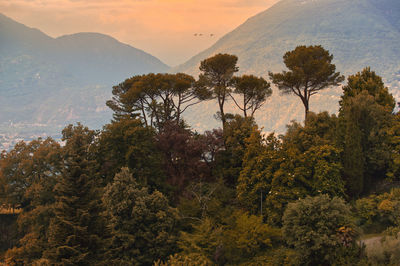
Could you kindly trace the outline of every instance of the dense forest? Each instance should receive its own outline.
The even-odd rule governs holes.
[[[270,81],[253,75],[236,75],[238,58],[234,55],[218,54],[201,62],[199,79],[186,74],[150,74],[134,76],[113,87],[113,98],[105,104],[114,111],[113,120],[101,130],[92,130],[81,124],[69,125],[62,131],[62,144],[50,138],[18,143],[11,151],[2,151],[0,161],[0,265],[176,265],[400,265],[400,114],[395,112],[396,101],[385,86],[381,77],[368,67],[345,79],[332,63],[333,56],[321,46],[300,46],[282,56],[287,70],[280,73],[269,73]],[[272,93],[272,84],[282,93],[296,95],[305,107],[305,121],[288,124],[286,134],[267,133],[257,125],[253,117]],[[221,127],[200,133],[195,131],[183,119],[185,111],[201,101],[214,101],[220,111],[213,117],[221,122]],[[343,84],[338,115],[310,112],[310,99],[321,90]],[[238,114],[225,113],[226,102],[237,105]]]

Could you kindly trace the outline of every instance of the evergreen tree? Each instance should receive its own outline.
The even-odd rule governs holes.
[[[232,85],[235,89],[234,88],[234,93],[240,95],[242,99],[242,104],[231,95],[231,97],[235,104],[243,113],[244,117],[251,116],[249,117],[254,117],[255,112],[262,107],[265,102],[267,97],[270,97],[272,93],[272,89],[270,87],[270,83],[261,77],[259,78],[253,75],[244,75],[240,77],[232,77]]]
[[[101,214],[104,210],[100,195],[100,191],[97,185],[95,161],[91,157],[90,150],[96,133],[79,124],[73,128],[72,124],[63,130],[63,140],[67,142],[64,148],[63,169],[62,174],[55,188],[56,197],[56,201],[54,205],[54,212],[55,216],[51,221],[48,231],[49,239],[48,241],[49,249],[45,251],[44,257],[48,260],[50,264],[67,265],[94,265],[99,264],[104,261],[107,247],[107,238],[108,236],[105,217]]]
[[[197,85],[200,88],[206,88],[208,91],[208,98],[217,99],[219,110],[219,117],[221,120],[224,129],[227,120],[225,115],[224,106],[232,90],[231,85],[232,78],[234,73],[238,71],[238,67],[236,65],[238,60],[237,56],[233,55],[225,54],[218,54],[204,60],[200,64],[200,69],[201,73],[198,80]],[[204,93],[205,98],[207,94]]]
[[[110,220],[112,232],[112,243],[111,247],[112,263],[115,265],[150,265],[159,259],[165,259],[175,251],[175,239],[174,232],[177,221],[177,211],[169,206],[167,198],[157,190],[150,194],[146,187],[141,187],[135,180],[130,172],[127,168],[123,168],[120,173],[116,174],[114,180],[105,188],[105,192],[103,198],[106,208],[106,213]]]
[[[290,94],[294,94],[301,99],[305,109],[305,116],[306,118],[309,111],[309,105],[310,97],[316,94],[320,91],[330,86],[336,86],[344,80],[344,76],[341,76],[339,72],[335,72],[336,66],[330,62],[332,62],[333,56],[329,54],[329,51],[325,50],[322,46],[318,45],[319,46],[298,46],[295,50],[287,52],[283,57],[285,65],[290,70],[275,74],[270,72],[269,74],[272,81],[283,93]]]
[[[97,140],[96,160],[100,163],[100,172],[104,180],[104,186],[111,182],[117,172],[123,167],[128,167],[136,177],[140,183],[149,186],[150,190],[157,189],[165,193],[169,191],[165,181],[166,177],[165,172],[162,167],[162,154],[157,147],[156,134],[154,129],[144,126],[140,119],[134,119],[125,117],[104,126]]]
[[[390,131],[395,118],[392,112],[395,103],[393,97],[384,86],[381,78],[367,67],[363,71],[348,77],[348,84],[343,87],[343,94],[340,106],[338,133],[338,145],[343,150],[342,159],[344,170],[344,178],[346,179],[348,192],[351,197],[357,197],[361,194],[370,191],[372,185],[386,177],[392,155],[390,145],[392,137]]]

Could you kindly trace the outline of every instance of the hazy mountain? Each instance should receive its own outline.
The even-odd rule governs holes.
[[[105,101],[110,98],[112,86],[133,75],[151,72],[166,72],[169,67],[153,56],[131,46],[122,43],[109,36],[96,33],[81,33],[59,37],[55,39],[48,36],[39,30],[28,27],[0,14],[0,143],[2,134],[22,135],[23,137],[45,133],[52,135],[57,134],[66,124],[80,121],[92,127],[98,128],[109,121],[112,113],[105,107]]]
[[[332,53],[338,70],[346,75],[356,73],[366,66],[370,66],[385,78],[386,83],[390,85],[394,94],[400,96],[399,90],[400,70],[400,1],[396,0],[282,0],[269,9],[249,19],[243,24],[223,37],[213,46],[187,61],[173,70],[197,75],[200,61],[219,52],[235,54],[239,57],[239,67],[242,73],[251,73],[267,77],[268,71],[281,71],[285,69],[282,60],[283,54],[299,45],[320,44]],[[276,130],[283,131],[284,127],[291,119],[303,120],[303,107],[297,98],[285,96],[281,98],[276,90],[273,96],[258,113],[257,119],[260,125],[265,127],[266,131]],[[341,90],[326,91],[322,94],[314,96],[311,100],[311,111],[327,110],[334,113],[337,109],[337,103]],[[217,110],[213,103],[209,102],[206,107],[198,106],[187,116],[189,121],[201,125],[209,123],[213,113]],[[219,125],[215,120],[212,125]],[[199,111],[207,109],[207,113]],[[199,112],[201,116],[199,121]]]

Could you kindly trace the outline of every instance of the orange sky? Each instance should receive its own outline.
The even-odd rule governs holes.
[[[244,22],[248,18],[268,8],[279,0],[0,0],[0,12],[28,26],[38,28],[52,37],[79,32],[99,32],[111,35],[121,41],[150,53],[156,56],[166,63],[173,66],[184,62],[192,56],[213,44],[222,36]],[[202,33],[203,37],[194,36],[195,33]]]

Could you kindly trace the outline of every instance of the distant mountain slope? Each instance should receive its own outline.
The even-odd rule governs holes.
[[[60,129],[67,124],[81,121],[90,126],[98,128],[111,119],[111,114],[105,106],[105,101],[110,98],[112,86],[133,75],[151,72],[165,72],[170,68],[153,56],[131,46],[122,43],[109,36],[96,33],[79,33],[60,37],[55,39],[48,36],[39,30],[28,27],[0,14],[0,134],[27,135],[38,135],[46,133],[52,135],[59,133]]]
[[[173,69],[175,71],[197,74],[200,61],[219,52],[235,54],[239,57],[239,66],[241,73],[251,73],[267,77],[268,71],[280,71],[284,69],[282,58],[283,54],[299,45],[321,44],[334,55],[334,61],[339,71],[347,75],[359,72],[364,66],[369,66],[385,78],[386,82],[392,86],[392,92],[400,96],[398,85],[400,66],[400,1],[395,0],[282,0],[269,9],[249,19],[243,24],[223,37],[213,46],[192,58],[187,62]],[[300,101],[293,97],[280,97],[276,91],[272,98],[258,114],[257,121],[268,131],[276,130],[283,131],[285,126],[290,120],[295,119],[302,121],[303,111]],[[321,110],[336,111],[340,90],[331,90],[315,96],[311,100],[311,110],[317,111]],[[217,110],[212,103],[207,103],[207,109],[211,113]],[[197,110],[187,116],[190,122],[194,114]],[[198,106],[199,110],[203,110],[205,106]],[[204,117],[213,115],[203,113]],[[200,125],[205,122],[196,120]]]

